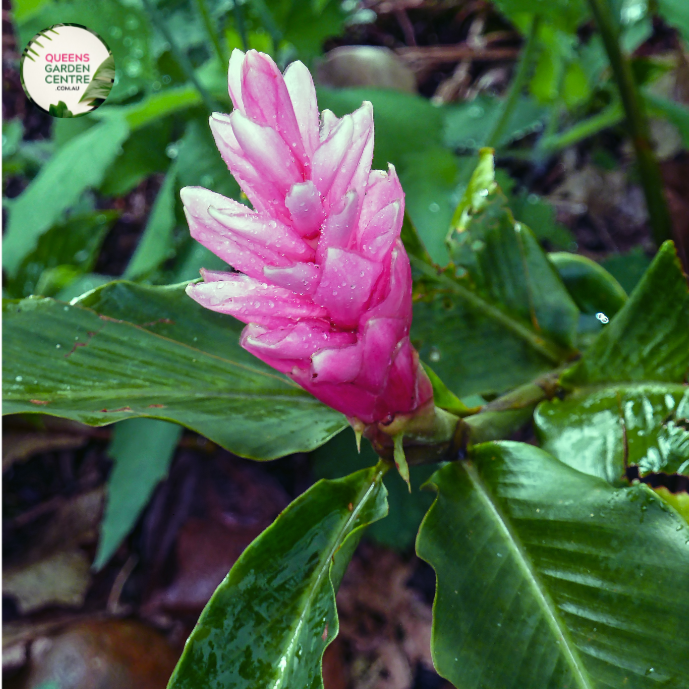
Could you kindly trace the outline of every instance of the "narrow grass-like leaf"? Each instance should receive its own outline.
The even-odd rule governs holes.
[[[115,426],[109,453],[115,464],[108,479],[105,515],[101,524],[98,548],[93,567],[99,569],[108,562],[123,540],[134,526],[158,483],[166,477],[176,447],[183,430],[180,426],[155,419],[143,419],[124,420]]]
[[[13,204],[4,241],[3,264],[9,275],[14,276],[21,262],[34,248],[40,236],[58,221],[63,212],[74,204],[85,189],[99,185],[107,169],[118,153],[129,131],[127,124],[122,118],[114,118],[87,130],[81,135],[73,139],[58,151],[41,170],[39,174]]]

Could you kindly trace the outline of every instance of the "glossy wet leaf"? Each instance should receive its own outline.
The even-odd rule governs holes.
[[[98,548],[93,567],[99,569],[108,562],[123,540],[134,526],[158,483],[167,476],[174,452],[183,430],[180,426],[156,419],[143,419],[124,420],[114,427],[112,440],[108,453],[114,463],[107,485],[107,500],[104,517],[101,524]]]
[[[24,191],[13,203],[4,241],[3,264],[11,278],[15,275],[22,260],[33,251],[41,235],[60,219],[63,212],[75,204],[84,190],[99,185],[106,171],[119,152],[121,145],[128,135],[128,126],[122,118],[114,118],[89,129],[60,148],[45,165]]]
[[[427,492],[419,489],[434,471],[433,465],[417,465],[409,467],[412,490],[410,494],[407,486],[396,471],[389,471],[383,479],[387,492],[387,500],[390,508],[388,516],[372,524],[367,530],[367,535],[386,547],[407,553],[412,547],[422,519],[432,501],[432,496]],[[378,458],[367,439],[362,439],[360,453],[357,449],[354,432],[350,426],[310,454],[312,471],[316,478],[337,479],[374,464]]]
[[[385,516],[387,511],[386,494],[378,468],[368,468],[339,480],[318,482],[283,511],[276,521],[247,548],[212,597],[187,643],[181,659],[170,681],[169,689],[231,689],[263,687],[280,688],[322,688],[321,667],[322,653],[338,632],[335,593],[364,526]]]
[[[624,305],[627,300],[627,295],[615,278],[601,266],[587,257],[567,252],[557,252],[548,254],[549,260],[553,263],[566,287],[581,312],[587,314],[603,313],[608,319],[613,317]]]
[[[681,466],[685,472],[689,469],[689,432],[685,427],[689,422],[689,393],[684,385],[647,383],[631,385],[618,385],[592,390],[582,390],[565,399],[541,404],[534,415],[535,425],[543,448],[561,461],[581,471],[615,483],[623,482],[627,466],[638,465],[642,475],[652,472],[676,473]]]
[[[6,304],[4,320],[4,413],[33,412],[65,417],[93,425],[103,425],[128,418],[151,417],[176,422],[195,430],[237,454],[258,459],[271,459],[298,451],[308,451],[319,446],[345,426],[345,417],[321,404],[287,378],[274,372],[242,349],[238,342],[242,325],[230,317],[214,313],[200,307],[184,294],[184,285],[158,288],[117,281],[91,292],[72,305],[50,299],[30,299]]]
[[[647,273],[632,294],[624,307],[603,331],[579,363],[563,376],[563,383],[572,386],[617,382],[650,381],[684,382],[689,374],[689,290],[672,242],[664,242]]]
[[[560,364],[575,353],[572,344],[578,320],[578,310],[554,268],[529,229],[514,220],[504,196],[495,181],[492,154],[487,150],[482,153],[475,173],[457,208],[454,220],[456,228],[448,241],[453,265],[443,274],[416,257],[411,261],[421,280],[416,291],[412,337],[423,359],[428,362],[453,392],[461,397],[476,393],[497,393],[525,382]]]
[[[435,568],[438,580],[434,612],[432,652],[437,671],[460,689],[583,689],[681,687],[689,683],[689,639],[684,632],[689,606],[689,530],[679,514],[643,484],[619,488],[568,467],[536,447],[504,441],[477,446],[471,461],[447,464],[430,479],[439,496],[424,521],[417,542],[417,553]]]
[[[686,382],[689,371],[689,290],[671,242],[667,242],[661,248],[653,263],[624,306],[603,330],[579,363],[560,377],[569,393],[566,399],[543,402],[537,409],[533,419],[543,447],[560,460],[584,472],[615,482],[623,477],[627,466],[638,465],[642,474],[658,471],[674,474],[689,458],[689,436],[685,427],[687,414]]]

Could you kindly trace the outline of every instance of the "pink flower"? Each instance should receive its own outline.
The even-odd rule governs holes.
[[[432,387],[409,340],[412,311],[410,266],[400,235],[404,209],[404,194],[392,164],[387,173],[370,169],[373,150],[373,116],[371,104],[365,101],[357,111],[340,119],[326,109],[319,118],[315,89],[309,71],[300,61],[290,65],[283,76],[270,57],[252,50],[245,54],[235,49],[229,64],[229,92],[235,108],[231,115],[213,114],[209,123],[222,157],[256,210],[202,188],[186,187],[181,193],[192,236],[241,273],[201,271],[205,282],[188,286],[187,293],[205,308],[231,315],[248,325],[242,333],[241,346],[274,368],[286,374],[324,403],[365,424],[391,420],[395,415],[412,413],[432,400]]]

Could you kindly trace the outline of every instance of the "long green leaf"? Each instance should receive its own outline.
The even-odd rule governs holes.
[[[157,196],[146,225],[144,232],[130,261],[123,275],[124,279],[136,279],[144,276],[159,267],[173,252],[172,239],[176,221],[175,212],[177,168],[173,165],[167,174]]]
[[[668,241],[661,248],[653,263],[622,309],[603,330],[579,363],[560,377],[570,394],[566,399],[541,403],[536,411],[534,421],[543,447],[560,460],[580,470],[616,483],[622,479],[628,466],[638,465],[642,474],[654,471],[672,473],[689,469],[689,433],[685,428],[689,414],[686,383],[689,375],[689,290],[672,244]]]
[[[417,256],[412,256],[412,265],[420,275],[414,307],[412,338],[422,356],[459,397],[478,393],[498,393],[526,382],[567,360],[575,351],[572,345],[578,319],[578,310],[553,266],[528,228],[515,221],[507,205],[507,201],[495,181],[491,151],[484,151],[453,220],[455,229],[448,242],[453,263],[443,273]]]
[[[230,317],[204,310],[185,295],[184,285],[158,288],[117,281],[89,293],[70,305],[50,299],[30,299],[6,304],[4,320],[4,413],[33,412],[65,417],[93,425],[103,425],[127,418],[149,417],[172,421],[194,429],[238,455],[259,459],[271,459],[299,451],[308,451],[324,443],[346,425],[344,417],[320,403],[287,378],[274,372],[242,349],[237,342],[242,325]]]
[[[34,248],[40,236],[48,230],[59,219],[63,212],[72,206],[86,188],[98,186],[111,162],[115,159],[129,131],[127,124],[122,118],[114,118],[89,129],[69,142],[54,155],[22,194],[13,202],[4,242],[3,265],[10,276],[14,276],[21,262]]]
[[[672,241],[662,245],[653,263],[623,308],[603,331],[579,363],[562,377],[563,383],[569,386],[590,385],[601,383],[655,381],[680,382],[687,380],[689,375],[689,289]]]
[[[619,489],[562,464],[538,448],[519,443],[505,442],[478,445],[470,462],[448,464],[430,479],[439,496],[422,524],[417,543],[418,554],[435,568],[438,580],[434,612],[432,652],[436,669],[459,689],[641,689],[661,686],[684,687],[689,681],[689,638],[685,633],[689,604],[689,526],[644,484]]]
[[[293,502],[263,534],[247,548],[212,597],[187,643],[181,659],[168,685],[169,689],[254,689],[261,686],[276,689],[322,689],[321,661],[324,650],[338,633],[335,593],[364,526],[385,516],[387,512],[386,492],[381,480],[383,472],[377,467],[362,470],[345,478],[333,481],[322,480]]]
[[[155,419],[130,419],[116,424],[109,453],[115,464],[108,480],[106,510],[101,526],[97,553],[93,567],[99,569],[108,562],[123,540],[134,526],[158,483],[167,476],[168,470],[183,429],[179,426]]]

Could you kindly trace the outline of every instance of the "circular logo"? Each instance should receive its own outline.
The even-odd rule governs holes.
[[[83,26],[74,24],[57,24],[38,33],[28,44],[22,54],[20,71],[22,83],[27,96],[39,107],[54,117],[77,117],[96,109],[109,95],[115,76],[114,58],[106,44],[97,34]]]

